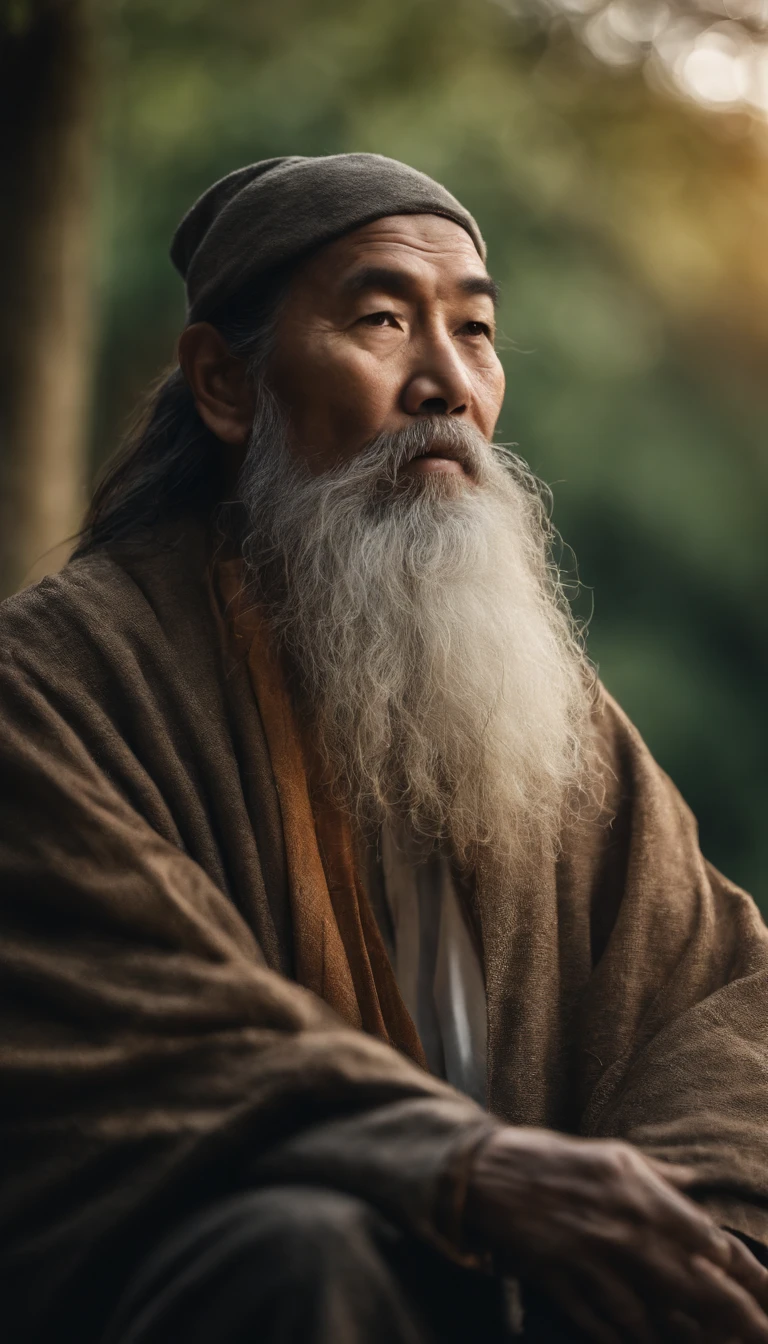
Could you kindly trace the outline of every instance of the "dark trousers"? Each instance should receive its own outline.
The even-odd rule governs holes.
[[[461,1344],[499,1344],[510,1339],[503,1286],[499,1280],[459,1267],[435,1251],[401,1234],[365,1202],[343,1194],[318,1188],[279,1187],[240,1194],[202,1210],[152,1253],[126,1290],[102,1344]],[[535,1334],[538,1339],[565,1344],[564,1336],[549,1331]]]

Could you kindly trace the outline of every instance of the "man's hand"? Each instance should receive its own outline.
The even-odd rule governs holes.
[[[680,1191],[693,1179],[690,1171],[653,1162],[620,1141],[574,1139],[543,1129],[506,1128],[493,1135],[476,1155],[467,1199],[466,1231],[474,1246],[494,1252],[501,1268],[535,1285],[591,1339],[604,1344],[657,1344],[661,1341],[699,1341],[703,1344],[768,1344],[768,1273],[738,1240],[717,1228],[708,1216]]]

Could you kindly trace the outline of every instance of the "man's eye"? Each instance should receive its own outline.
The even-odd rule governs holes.
[[[361,321],[370,326],[381,327],[388,325],[395,325],[395,319],[393,314],[388,311],[382,311],[369,314],[364,316]]]
[[[486,323],[479,321],[470,321],[464,324],[464,331],[471,336],[481,336],[490,337],[490,327]]]

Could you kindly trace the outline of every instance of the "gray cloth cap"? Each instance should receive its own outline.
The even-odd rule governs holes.
[[[377,154],[351,153],[312,158],[296,156],[268,159],[237,170],[212,185],[186,213],[174,235],[170,257],[186,283],[189,322],[203,319],[258,277],[370,221],[394,214],[437,214],[455,221],[468,232],[483,262],[487,253],[478,226],[467,210],[439,183],[405,164]]]

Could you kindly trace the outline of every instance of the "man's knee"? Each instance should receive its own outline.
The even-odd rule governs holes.
[[[265,1257],[295,1271],[317,1272],[320,1267],[327,1272],[329,1261],[348,1256],[356,1258],[373,1237],[387,1236],[387,1224],[369,1205],[355,1197],[329,1189],[299,1186],[285,1186],[246,1192],[218,1207],[220,1226],[226,1237],[239,1244],[263,1264]]]
[[[397,1234],[369,1205],[351,1196],[322,1188],[291,1186],[246,1191],[201,1210],[151,1253],[125,1295],[104,1344],[133,1344],[134,1340],[152,1344],[175,1334],[202,1340],[240,1338],[239,1331],[247,1320],[267,1324],[277,1314],[284,1320],[309,1312],[366,1284],[372,1300],[389,1291],[389,1273],[379,1256],[379,1245]],[[310,1338],[297,1318],[284,1337]]]

